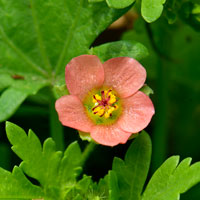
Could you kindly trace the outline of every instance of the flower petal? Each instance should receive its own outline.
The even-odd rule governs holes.
[[[66,95],[57,100],[55,106],[56,110],[58,113],[59,119],[63,125],[80,130],[86,132],[90,132],[91,129],[93,125],[91,121],[89,119],[86,114],[83,106],[82,103],[78,97],[71,95]]]
[[[123,103],[124,107],[122,112],[122,116],[120,116],[118,123],[121,128],[125,131],[136,133],[142,130],[148,125],[151,120],[151,119],[155,112],[153,104],[151,100],[147,95],[142,92],[139,91],[130,97],[123,99]]]
[[[103,66],[98,57],[94,55],[83,55],[76,57],[71,60],[66,67],[65,76],[66,84],[70,94],[78,96],[82,100],[86,94],[92,89],[96,87],[100,87],[103,83],[104,79],[104,71]]]
[[[104,83],[106,86],[110,86],[114,88],[118,92],[120,96],[124,98],[130,96],[140,89],[143,85],[146,79],[146,71],[142,65],[139,62],[132,58],[126,57],[116,57],[118,58],[114,58],[107,61],[103,64],[104,68],[105,78]]]
[[[119,144],[119,143],[123,144],[127,142],[128,138],[132,135],[132,133],[124,131],[115,124],[115,125],[106,126],[100,125],[102,126],[94,126],[91,131],[91,136],[96,142],[101,144],[103,145],[110,146],[114,146]]]

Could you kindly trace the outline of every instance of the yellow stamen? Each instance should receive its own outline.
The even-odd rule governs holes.
[[[111,104],[112,104],[116,102],[116,96],[114,94],[110,94],[110,100],[108,101],[110,105]]]
[[[108,90],[101,91],[101,97],[99,94],[95,94],[92,99],[94,104],[93,110],[93,114],[98,115],[98,116],[108,118],[112,116],[112,112],[118,109],[118,107],[116,103],[117,102],[117,98],[113,92],[112,89],[106,89]]]
[[[110,114],[106,112],[104,116],[106,119],[110,117]]]
[[[95,113],[100,111],[101,109],[99,106],[97,107],[92,111]]]
[[[93,113],[99,115],[100,117],[103,113],[104,115],[105,109],[102,107],[98,107],[100,106],[96,107],[93,111]]]
[[[109,108],[105,114],[105,116],[104,114],[105,118],[109,118],[111,115],[111,113],[116,109],[113,107],[109,107]]]
[[[114,107],[115,111],[116,110],[118,109],[118,105],[116,104]]]
[[[97,114],[100,116],[104,114],[105,110],[104,108],[103,108],[99,110]]]
[[[97,93],[96,95],[94,95],[93,99],[93,103],[95,103],[99,100],[100,102],[102,100],[101,95],[100,97]]]

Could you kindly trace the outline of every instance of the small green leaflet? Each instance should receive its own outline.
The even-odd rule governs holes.
[[[129,199],[139,200],[146,179],[150,164],[151,154],[151,142],[150,138],[147,133],[143,131],[134,141],[129,148],[127,152],[125,157],[125,161],[122,160],[118,158],[115,158],[113,162],[112,173],[109,175],[112,175],[110,183],[111,185],[111,194],[110,199],[113,200],[117,200],[116,198],[117,196],[119,200],[131,200]]]
[[[107,3],[109,7],[114,8],[121,9],[129,6],[135,2],[135,0],[106,0]]]
[[[163,9],[163,4],[167,1],[165,0],[142,0],[141,5],[141,12],[143,17],[146,21],[150,23],[155,21],[156,20],[161,16]]]
[[[123,57],[123,56],[135,58],[136,60],[140,60],[148,56],[149,55],[148,52],[147,48],[145,46],[138,42],[132,41],[119,41],[115,42],[112,42],[104,44],[101,45],[90,49],[89,53],[92,54],[96,55],[103,61],[105,61],[111,58],[118,57]]]
[[[141,0],[141,11],[142,15],[145,20],[146,21],[150,23],[155,21],[156,20],[161,16],[163,9],[163,4],[167,1],[165,0]],[[106,1],[109,7],[119,9],[125,8],[134,4],[135,2],[135,0],[87,0],[92,3],[103,1]]]
[[[139,90],[141,91],[147,95],[148,96],[149,96],[154,93],[153,91],[148,85],[144,84],[144,86]]]
[[[129,6],[135,2],[135,0],[87,0],[91,3],[99,2],[104,1],[106,1],[109,7],[119,9],[125,8]]]
[[[152,177],[148,184],[146,189],[142,197],[142,200],[178,200],[180,199],[180,195],[190,189],[191,187],[200,182],[200,162],[194,163],[196,164],[191,165],[190,166],[192,158],[188,158],[184,159],[179,165],[179,156],[172,156],[163,163],[162,165],[155,173]]]
[[[20,168],[15,166],[12,173],[9,172],[1,168],[0,169],[0,200],[10,199],[14,200],[14,199],[18,200],[21,199],[28,200],[33,199],[40,198],[44,196],[42,189],[37,186],[35,186],[31,183],[29,181],[25,176]]]

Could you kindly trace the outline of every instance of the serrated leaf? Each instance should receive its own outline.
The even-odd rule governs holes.
[[[56,152],[55,149],[55,143],[50,138],[45,141],[43,147],[43,149],[40,142],[36,135],[30,130],[27,136],[24,130],[17,126],[7,121],[6,126],[6,130],[8,138],[11,144],[13,145],[12,150],[23,160],[20,166],[24,171],[29,176],[38,180],[43,187],[48,187],[51,185],[55,185],[55,184],[57,180],[57,172],[59,163],[61,159],[61,152]]]
[[[129,148],[127,152],[125,157],[125,161],[122,160],[118,158],[115,158],[113,162],[113,171],[116,173],[118,181],[119,193],[119,200],[129,200],[131,199],[138,200],[140,199],[143,188],[147,175],[149,169],[151,154],[151,142],[150,138],[147,133],[143,131],[134,141]]]
[[[44,196],[43,191],[37,186],[35,186],[29,182],[29,181],[25,176],[20,168],[15,166],[12,173],[9,172],[1,168],[0,169],[0,199],[3,200],[8,199],[17,200],[22,199],[26,200],[33,199],[38,199]]]
[[[108,199],[109,195],[109,177],[107,174],[105,177],[100,179],[98,183],[98,185],[97,183],[95,188],[93,184],[93,187],[96,193],[100,198],[101,199]]]
[[[56,151],[55,142],[50,138],[45,141],[43,147],[40,142],[36,135],[31,131],[29,131],[28,137],[24,131],[24,130],[14,124],[7,122],[6,125],[6,130],[8,138],[12,145],[13,145],[12,150],[23,160],[20,167],[27,175],[35,179],[39,182],[44,193],[45,200],[64,200],[64,196],[72,189],[76,186],[76,177],[80,174],[81,168],[80,164],[82,156],[81,151],[79,146],[76,142],[71,144],[66,150],[62,158],[62,152]],[[20,192],[19,195],[23,195]]]
[[[185,192],[200,181],[200,162],[198,162],[192,165],[190,165],[192,158],[188,158],[184,159],[179,165],[179,156],[172,156],[164,162],[160,168],[156,171],[150,180],[142,197],[142,200],[152,200],[150,199],[159,200],[179,200],[180,198],[180,194]]]
[[[163,9],[163,4],[167,1],[165,0],[142,0],[141,5],[141,13],[143,17],[146,21],[150,23],[156,20],[161,16]]]
[[[81,150],[77,142],[73,142],[75,143],[70,144],[66,150],[63,157],[61,162],[60,165],[60,174],[59,174],[61,182],[63,183],[70,182],[70,184],[73,184],[75,182],[75,178],[79,175],[82,170],[82,169],[80,166],[80,162],[82,157]],[[70,185],[69,186],[70,188]]]
[[[24,99],[16,95],[15,98],[18,103],[10,105],[10,101],[8,101],[7,106],[10,110],[10,112],[4,114],[1,121],[6,119],[14,113],[14,112],[27,96],[34,94],[41,88],[45,86],[60,85],[64,84],[64,70],[66,65],[72,58],[81,54],[86,54],[90,46],[97,36],[115,20],[127,11],[127,9],[121,10],[115,10],[108,7],[104,1],[97,4],[91,4],[86,0],[62,0],[58,1],[50,0],[32,0],[28,1],[22,0],[19,1],[13,0],[8,1],[0,0],[0,74],[9,77],[13,77],[12,83],[9,82],[11,78],[6,78],[6,82],[2,87],[3,89],[9,86],[12,88],[19,88],[24,90]],[[33,91],[34,85],[38,85],[42,82],[37,91]],[[29,85],[30,91],[26,90],[26,85]],[[24,80],[18,80],[20,76]]]
[[[78,183],[76,187],[77,188],[84,191],[88,191],[89,187],[92,183],[92,178],[89,176],[84,175],[83,177]]]
[[[82,179],[77,182],[72,189],[68,191],[67,195],[67,199],[82,200],[88,199],[88,200],[92,199],[91,200],[95,199],[95,194],[92,192],[90,191],[93,191],[93,182],[91,177],[86,175],[84,175]]]
[[[108,43],[98,46],[95,47],[90,50],[90,53],[96,55],[103,61],[105,61],[111,58],[116,57],[123,57],[123,56],[135,58],[136,60],[140,60],[145,57],[148,56],[148,51],[146,47],[140,43],[132,41],[118,41],[116,42],[112,42]]]
[[[107,3],[109,7],[116,8],[117,9],[121,9],[129,6],[136,1],[134,0],[106,0]]]

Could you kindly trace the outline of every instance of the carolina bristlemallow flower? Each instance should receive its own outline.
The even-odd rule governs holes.
[[[65,76],[67,88],[68,88],[70,95],[63,96],[57,100],[55,106],[58,113],[59,119],[64,126],[71,127],[83,132],[89,133],[91,138],[98,143],[109,146],[114,146],[120,143],[126,143],[129,138],[132,134],[137,133],[145,128],[149,123],[155,112],[152,102],[148,96],[139,90],[144,84],[146,77],[146,71],[140,63],[134,59],[129,57],[119,57],[110,59],[102,64],[97,56],[93,55],[82,55],[72,59],[66,67]]]

